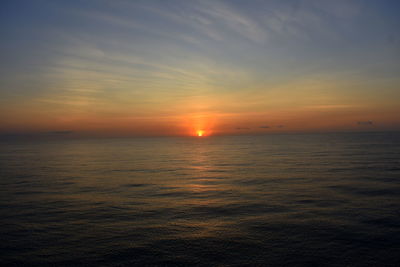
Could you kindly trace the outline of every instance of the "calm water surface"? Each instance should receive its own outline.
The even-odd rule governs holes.
[[[0,156],[0,264],[4,266],[47,266],[246,266],[400,266],[400,133],[374,133],[370,134],[281,135],[251,137],[157,138],[78,140],[39,142],[0,142]]]

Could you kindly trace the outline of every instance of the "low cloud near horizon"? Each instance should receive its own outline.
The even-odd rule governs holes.
[[[371,121],[358,121],[357,124],[363,126],[369,125],[373,125],[373,122]]]
[[[70,134],[74,133],[73,131],[69,130],[63,130],[61,131],[52,131],[45,133],[47,134],[62,135]]]

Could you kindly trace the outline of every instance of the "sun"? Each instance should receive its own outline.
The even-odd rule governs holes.
[[[197,132],[197,136],[200,137],[202,137],[204,135],[204,131],[202,130],[198,130]]]

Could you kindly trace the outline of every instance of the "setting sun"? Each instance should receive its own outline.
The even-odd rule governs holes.
[[[197,130],[197,135],[198,137],[202,137],[204,135],[204,131],[203,130],[199,130],[198,132]]]

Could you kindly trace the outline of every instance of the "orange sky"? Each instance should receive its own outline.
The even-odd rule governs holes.
[[[83,7],[71,2],[37,5],[33,3],[17,3],[7,6],[7,12],[0,19],[4,27],[1,50],[0,115],[0,134],[60,133],[76,136],[196,136],[198,131],[204,131],[204,136],[223,135],[260,134],[282,132],[369,131],[400,130],[400,50],[399,19],[392,6],[376,1],[367,5],[360,1],[339,1],[335,2],[311,1],[296,5],[275,1],[260,3],[253,1],[238,3],[230,1],[198,2],[173,1],[170,5],[156,2],[126,2],[114,1],[111,8],[101,2],[89,7]],[[54,13],[58,16],[51,17],[44,15]]]

